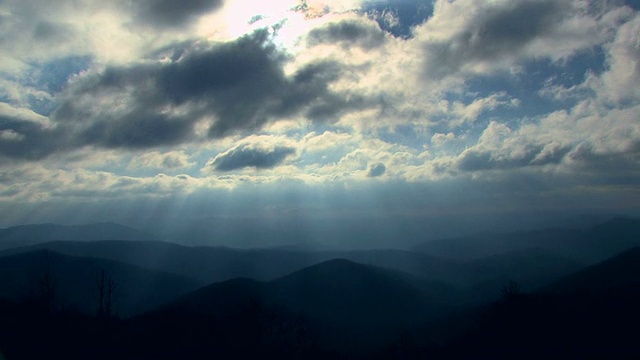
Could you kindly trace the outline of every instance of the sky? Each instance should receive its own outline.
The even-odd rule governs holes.
[[[238,0],[113,0],[0,0],[0,226],[48,222],[71,224],[112,221],[148,230],[171,232],[185,242],[254,246],[305,241],[351,246],[403,246],[429,238],[489,230],[535,226],[566,217],[590,214],[640,215],[640,1],[564,0],[358,0],[260,1]]]

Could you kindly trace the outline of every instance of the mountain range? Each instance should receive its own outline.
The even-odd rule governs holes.
[[[196,353],[229,354],[250,342],[263,354],[285,354],[294,347],[301,355],[322,354],[328,358],[352,355],[389,358],[407,351],[435,358],[473,357],[472,349],[499,357],[518,355],[514,346],[503,347],[488,335],[508,336],[507,327],[531,336],[514,338],[513,343],[529,347],[536,337],[531,330],[560,334],[539,319],[555,322],[578,334],[597,333],[617,323],[606,316],[619,316],[624,309],[635,320],[638,311],[631,305],[640,292],[640,220],[614,219],[585,230],[553,229],[430,241],[413,249],[325,250],[291,247],[244,249],[203,246],[192,247],[154,240],[153,236],[115,224],[101,224],[69,228],[50,225],[26,226],[1,230],[0,244],[21,244],[0,252],[0,309],[21,325],[28,316],[32,322],[46,322],[47,326],[67,326],[64,319],[80,324],[64,331],[74,332],[87,327],[113,339],[113,356],[120,356],[127,346],[139,352],[133,358],[162,358],[150,333],[166,340],[177,339],[163,354],[179,356],[187,347]],[[93,317],[100,314],[96,293],[100,273],[115,283],[114,310],[106,327]],[[21,331],[6,336],[18,342],[0,341],[0,351],[20,359],[19,343]],[[569,358],[584,355],[573,335],[567,345],[571,350]],[[543,350],[531,353],[544,357],[554,349],[548,336]],[[580,316],[593,316],[601,330],[577,320]],[[32,318],[42,311],[43,298],[49,305],[46,311],[58,315]],[[620,348],[630,351],[623,334],[619,334]],[[102,233],[81,237],[89,229],[103,229]],[[219,339],[206,348],[199,348],[213,336]],[[178,329],[193,328],[188,337]],[[521,322],[514,325],[506,314]]]

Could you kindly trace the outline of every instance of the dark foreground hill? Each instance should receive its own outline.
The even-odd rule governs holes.
[[[640,247],[634,247],[614,257],[597,264],[585,268],[561,279],[545,287],[542,291],[549,292],[583,292],[605,291],[612,288],[620,287],[637,286],[640,288]]]
[[[347,260],[337,259],[312,266],[271,282],[259,282],[247,279],[238,279],[210,285],[183,296],[168,307],[174,310],[218,314],[227,312],[238,304],[249,303],[255,298],[267,304],[283,307],[289,311],[301,314],[312,325],[311,329],[327,344],[343,350],[361,349],[372,346],[380,341],[390,341],[404,329],[426,319],[447,307],[448,302],[456,295],[454,290],[443,284],[426,282],[410,275],[375,267],[355,263]]]
[[[14,359],[37,357],[44,354],[43,346],[65,358],[80,358],[87,356],[94,358],[135,358],[139,359],[200,358],[243,358],[266,357],[310,359],[317,358],[339,358],[338,353],[325,349],[334,348],[348,352],[357,351],[365,353],[370,349],[392,341],[404,327],[421,321],[445,305],[449,289],[445,286],[428,283],[409,275],[344,260],[331,260],[299,271],[271,282],[262,282],[246,279],[237,279],[212,284],[189,293],[157,310],[125,320],[92,318],[78,313],[39,307],[35,311],[24,304],[1,303],[0,310],[10,315],[4,318],[11,331],[0,330],[0,348]],[[60,262],[73,262],[78,259],[41,251],[4,258],[7,262],[14,259],[24,263],[24,258],[44,254],[60,273]],[[38,348],[20,346],[20,340],[38,343]]]
[[[640,320],[640,248],[633,248],[609,259],[569,275],[534,293],[521,293],[517,287],[505,288],[501,300],[450,318],[431,326],[454,327],[454,322],[465,323],[467,330],[460,335],[443,343],[426,336],[424,332],[416,334],[415,342],[398,343],[379,353],[377,358],[391,358],[408,353],[415,358],[450,359],[474,359],[478,358],[509,359],[532,359],[551,358],[574,359],[640,359],[640,348],[637,344],[638,334],[637,325]],[[438,330],[432,327],[431,334]]]
[[[558,279],[584,267],[588,263],[581,262],[556,254],[552,251],[536,248],[512,251],[473,260],[463,263],[464,273],[454,282],[464,289],[469,303],[482,303],[495,300],[503,287],[511,281],[517,282],[523,291],[534,291]]]

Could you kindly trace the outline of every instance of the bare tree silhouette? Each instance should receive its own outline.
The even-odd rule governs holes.
[[[57,302],[59,286],[58,279],[52,266],[48,251],[45,251],[43,261],[40,266],[34,269],[31,273],[31,292],[29,295],[29,300],[46,312],[52,313],[56,310],[58,305]]]
[[[521,296],[522,292],[520,286],[517,281],[511,280],[501,289],[501,290],[500,294],[503,301],[510,301],[515,299]]]
[[[107,273],[104,269],[100,268],[94,275],[94,280],[93,299],[98,303],[97,316],[101,318],[108,318],[112,317],[114,313],[115,297],[118,286],[113,277]]]

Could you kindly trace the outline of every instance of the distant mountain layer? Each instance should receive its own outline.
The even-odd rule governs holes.
[[[100,257],[120,261],[150,269],[175,273],[195,279],[204,283],[208,283],[241,277],[245,277],[259,280],[269,280],[277,278],[318,262],[312,254],[275,250],[242,250],[223,247],[190,247],[167,242],[153,241],[101,241],[87,242],[57,241],[32,246],[7,250],[0,254],[7,254],[38,249],[48,249],[67,254],[77,256]]]
[[[97,257],[119,261],[158,271],[170,272],[194,279],[202,283],[218,282],[238,278],[247,278],[262,281],[273,280],[309,266],[333,259],[345,259],[362,264],[376,266],[412,274],[426,281],[446,283],[468,294],[466,301],[479,302],[495,298],[504,284],[511,280],[519,281],[527,290],[546,284],[555,279],[589,264],[575,261],[540,249],[531,249],[506,253],[468,262],[456,262],[421,253],[399,250],[379,250],[300,252],[271,249],[242,250],[222,247],[189,247],[165,242],[145,241],[108,241],[80,242],[58,241],[2,251],[0,257],[37,249],[47,249],[74,256]]]
[[[107,277],[113,280],[116,287],[113,293],[114,311],[123,316],[128,316],[153,309],[204,284],[179,275],[145,269],[125,263],[106,259],[69,256],[47,250],[37,250],[10,256],[0,257],[0,297],[16,301],[24,301],[30,298],[45,296],[48,288],[53,292],[52,305],[61,309],[69,309],[87,313],[95,313],[98,307],[96,298],[98,289],[96,282],[100,271],[104,271]]]
[[[435,256],[462,261],[477,259],[498,254],[535,248],[579,261],[592,262],[601,261],[633,246],[640,246],[640,219],[616,218],[587,230],[552,229],[533,231],[528,231],[500,234],[485,234],[468,237],[436,240],[427,242],[415,247],[414,250]]]
[[[67,226],[51,224],[21,225],[0,230],[0,249],[6,249],[14,247],[30,245],[40,243],[60,240],[79,241],[116,240],[152,240],[154,236],[116,223],[97,223],[95,224],[72,226]]]

